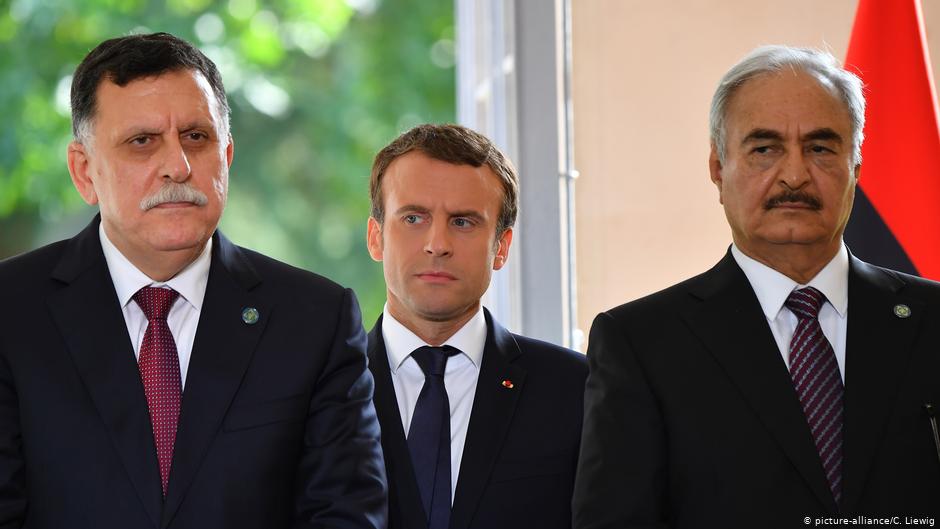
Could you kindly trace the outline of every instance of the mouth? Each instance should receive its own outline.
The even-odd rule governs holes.
[[[772,198],[767,201],[764,206],[765,210],[777,209],[792,210],[806,210],[813,211],[820,210],[822,207],[820,200],[813,196],[806,193],[798,192],[791,192],[779,195]]]
[[[457,280],[457,278],[449,273],[441,271],[426,271],[415,274],[415,275],[420,280],[431,283],[445,283]]]
[[[151,209],[173,209],[189,207],[194,207],[197,205],[191,202],[190,202],[166,202],[155,206]]]
[[[786,209],[809,210],[816,210],[820,208],[804,202],[781,202],[770,206],[768,209]]]

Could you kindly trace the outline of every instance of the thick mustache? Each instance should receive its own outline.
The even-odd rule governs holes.
[[[815,210],[821,209],[822,205],[819,199],[807,193],[798,191],[787,191],[767,200],[764,205],[765,211],[786,203],[803,203]]]
[[[186,202],[191,203],[197,206],[203,206],[208,203],[208,199],[206,195],[188,183],[178,183],[174,182],[165,184],[157,192],[150,196],[144,198],[140,203],[140,210],[146,211],[162,204],[167,203],[175,203]]]

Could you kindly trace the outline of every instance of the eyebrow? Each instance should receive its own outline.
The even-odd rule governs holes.
[[[451,217],[464,217],[473,219],[477,221],[481,221],[484,219],[483,215],[475,211],[468,210],[466,211],[460,211],[450,212],[449,215]]]
[[[831,128],[825,127],[823,128],[815,129],[805,134],[801,138],[801,142],[812,141],[832,141],[842,143],[843,139],[841,135]],[[769,140],[774,141],[784,141],[783,135],[777,131],[770,129],[757,128],[749,132],[744,138],[741,143],[742,145],[753,142]]]
[[[769,129],[757,128],[752,130],[745,136],[741,142],[742,145],[752,142],[768,140],[779,141],[783,141],[783,135],[775,130]]]
[[[425,214],[431,211],[427,208],[422,206],[414,205],[404,205],[396,210],[394,214],[399,215],[409,212],[423,213]]]
[[[430,209],[422,206],[414,205],[404,205],[396,210],[394,214],[399,215],[407,213],[417,213],[426,214],[430,213]],[[480,221],[484,220],[484,216],[478,212],[471,210],[464,210],[460,211],[447,212],[449,217],[465,217]]]
[[[830,128],[819,128],[821,129],[816,129],[804,135],[802,139],[804,141],[834,141],[840,143],[844,142],[842,136],[832,129]]]

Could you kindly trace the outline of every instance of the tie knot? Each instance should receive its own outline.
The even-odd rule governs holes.
[[[411,355],[419,365],[426,376],[444,376],[445,369],[448,358],[460,352],[459,350],[453,347],[447,345],[440,347],[423,346],[413,351]]]
[[[826,299],[824,294],[812,287],[808,287],[791,292],[785,303],[786,307],[800,319],[817,319],[819,311],[823,303]]]
[[[134,294],[133,299],[141,309],[149,321],[154,320],[165,320],[171,307],[178,297],[180,293],[168,288],[144,287]]]

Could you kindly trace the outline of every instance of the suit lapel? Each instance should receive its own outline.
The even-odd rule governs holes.
[[[402,527],[410,529],[427,528],[427,521],[421,501],[403,428],[399,409],[391,378],[387,352],[381,330],[382,320],[381,316],[368,335],[368,358],[375,382],[374,403],[382,428],[382,444],[391,487],[396,489],[395,495],[400,503],[398,511],[402,517]]]
[[[509,332],[493,320],[489,312],[484,309],[487,326],[487,338],[470,418],[468,431],[458,477],[450,524],[450,529],[467,529],[482,497],[509,428],[520,396],[523,391],[526,372],[512,363],[521,353],[518,344]],[[503,381],[511,381],[512,389],[503,386]]]
[[[102,420],[131,483],[154,526],[158,524],[162,500],[160,478],[148,409],[132,345],[98,236],[98,217],[90,225],[72,240],[53,274],[53,278],[68,284],[47,299],[48,307],[65,340],[77,370]]]
[[[850,261],[848,327],[846,344],[844,445],[843,486],[845,512],[855,512],[871,463],[884,436],[886,426],[903,374],[909,365],[913,344],[921,326],[921,318],[925,309],[923,303],[898,294],[904,283],[898,278],[852,257]],[[894,314],[894,309],[899,303],[910,307],[910,316],[902,319]]]
[[[684,319],[720,365],[801,475],[809,487],[830,512],[835,512],[836,508],[820,460],[787,368],[780,355],[771,331],[757,299],[746,277],[734,261],[729,251],[722,261],[690,287],[690,294],[702,300],[701,304],[686,313]]]
[[[212,261],[203,305],[194,342],[184,391],[165,508],[161,526],[166,528],[177,511],[214,437],[220,429],[221,423],[239,387],[258,341],[274,308],[252,289],[261,281],[242,252],[217,231],[213,245]],[[242,319],[242,311],[249,307],[256,308],[261,318],[254,324],[247,324]]]

